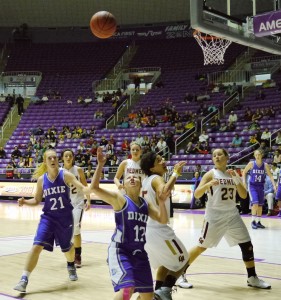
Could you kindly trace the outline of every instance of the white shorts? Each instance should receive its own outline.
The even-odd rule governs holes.
[[[200,247],[209,248],[216,247],[224,236],[229,246],[233,246],[250,241],[251,239],[248,231],[237,209],[237,212],[231,214],[231,215],[224,212],[220,213],[220,217],[215,218],[211,218],[206,216],[205,217],[198,245]]]
[[[74,225],[74,235],[77,235],[81,234],[81,223],[84,210],[84,209],[78,206],[76,206],[75,208],[74,206],[72,213],[73,213]]]
[[[156,269],[162,266],[166,267],[169,270],[176,272],[185,266],[188,260],[188,252],[183,244],[175,234],[173,229],[167,225],[160,226],[162,227],[154,226],[148,226],[146,230],[146,239],[145,250],[147,251],[150,263],[153,268]]]

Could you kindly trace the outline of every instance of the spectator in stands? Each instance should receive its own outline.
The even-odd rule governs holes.
[[[61,95],[59,90],[56,90],[54,93],[54,99],[61,99]]]
[[[49,99],[47,95],[43,95],[43,97],[41,99],[42,102],[44,103],[49,101]]]
[[[277,165],[277,163],[273,162],[271,168],[271,172],[275,182],[277,184],[279,176],[280,169]]]
[[[209,105],[207,109],[208,113],[214,112],[218,109],[217,108],[213,103]]]
[[[268,146],[270,145],[271,133],[268,128],[265,128],[265,129],[262,134],[261,137],[261,141],[266,143],[267,147]]]
[[[5,99],[6,102],[9,103],[10,107],[13,107],[14,103],[14,98],[9,94],[8,94]]]
[[[5,102],[6,99],[4,95],[2,93],[0,96],[0,102]]]
[[[130,144],[128,140],[129,139],[124,139],[123,143],[121,144],[121,148],[122,152],[127,153],[130,151]]]
[[[21,152],[18,148],[19,147],[15,146],[14,149],[11,154],[11,158],[14,159],[22,157],[22,153]]]
[[[265,198],[267,201],[268,207],[268,211],[267,216],[271,216],[273,212],[274,202],[274,188],[270,178],[268,175],[266,175],[264,187],[264,192]]]
[[[142,133],[138,133],[137,138],[136,137],[135,142],[139,144],[139,145],[143,145],[144,141],[144,137],[140,134]]]
[[[259,146],[259,142],[257,138],[257,134],[255,134],[249,137],[249,142],[248,140],[247,146],[251,146],[255,144],[258,144]]]
[[[118,157],[114,154],[111,158],[110,161],[110,166],[114,167],[118,167],[120,162],[119,161]],[[116,173],[116,170],[115,171]]]
[[[260,125],[256,119],[255,121],[254,121],[248,126],[248,130],[250,131],[254,131],[260,129]]]
[[[83,142],[81,140],[78,146],[77,145],[77,150],[80,150],[82,154],[86,149],[86,148]]]
[[[6,156],[6,151],[2,148],[4,147],[0,147],[0,159],[3,159],[4,158],[5,160]]]
[[[99,141],[100,148],[101,146],[104,150],[105,149],[108,143],[108,140],[104,137],[106,136],[102,136],[100,142]]]
[[[228,122],[236,123],[238,119],[236,113],[235,115],[234,111],[231,111],[231,112],[228,118]]]
[[[93,100],[90,96],[87,96],[84,100],[84,101],[86,105],[90,104]]]
[[[192,142],[188,142],[188,143],[185,150],[185,154],[194,154],[195,152],[194,146]]]
[[[207,154],[208,152],[209,151],[205,150],[202,143],[198,141],[194,146],[194,150],[195,152],[193,153],[200,154]]]
[[[219,131],[223,132],[227,131],[228,127],[226,123],[222,122],[224,123],[221,123],[221,125],[219,129]]]
[[[140,91],[140,87],[141,79],[139,76],[135,76],[133,82],[135,86],[135,92],[139,92]]]
[[[97,155],[97,150],[100,145],[99,144],[96,139],[95,141],[94,139],[94,141],[91,147],[90,152],[91,156],[94,157]]]
[[[129,120],[128,118],[123,117],[120,122],[117,126],[117,128],[128,128],[130,127]]]
[[[275,150],[273,159],[273,163],[280,164],[281,162],[281,154],[279,150],[277,150],[279,149]]]
[[[281,132],[280,130],[277,134],[277,136],[275,140],[275,145],[281,145]]]
[[[242,143],[242,139],[238,134],[234,134],[236,135],[234,136],[230,145],[232,147],[241,147]]]
[[[164,141],[163,137],[160,137],[159,140],[156,145],[160,156],[161,156],[165,157],[167,153],[167,148],[166,150],[167,145],[165,139]]]
[[[16,103],[18,108],[18,115],[21,116],[23,114],[24,110],[24,99],[21,95],[20,93],[16,99]]]
[[[264,142],[262,142],[261,141],[260,146],[257,150],[258,150],[263,153],[263,158],[266,159],[268,158],[270,152],[270,148],[266,146],[266,143]]]
[[[80,104],[84,104],[84,99],[81,94],[77,99],[77,103]]]
[[[203,143],[204,142],[208,141],[209,140],[209,136],[204,129],[201,134],[200,136],[199,134],[199,142]]]
[[[85,172],[86,179],[91,179],[91,178],[93,175],[95,171],[93,168],[92,164],[88,164],[87,167],[87,168]]]
[[[209,124],[211,131],[211,132],[215,132],[219,130],[221,123],[217,114],[214,118],[213,117]]]
[[[262,119],[263,115],[261,113],[260,109],[256,109],[255,113],[252,115],[252,123],[254,121],[258,121]]]

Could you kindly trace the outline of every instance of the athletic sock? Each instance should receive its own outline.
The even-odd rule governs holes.
[[[163,281],[156,280],[155,286],[155,290],[160,289],[163,284]]]
[[[177,278],[171,275],[168,275],[165,280],[163,284],[163,286],[172,288],[175,284],[177,279]]]
[[[82,248],[81,247],[77,247],[76,249],[75,247],[75,254],[77,255],[81,255],[82,251]]]

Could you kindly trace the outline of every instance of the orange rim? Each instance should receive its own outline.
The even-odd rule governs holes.
[[[198,30],[194,30],[193,35],[194,38],[196,34],[198,38],[204,40],[212,40],[216,39],[214,40],[222,39],[222,38],[215,36],[207,35],[209,36],[203,36],[200,34],[201,35],[197,35],[197,33],[202,33]]]

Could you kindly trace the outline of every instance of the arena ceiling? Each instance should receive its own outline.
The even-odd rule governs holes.
[[[189,20],[190,12],[189,6],[191,1],[197,0],[0,0],[0,27],[18,27],[22,24],[27,24],[29,28],[38,27],[84,27],[89,25],[89,20],[94,13],[101,10],[106,10],[111,12],[115,15],[119,25],[122,26],[152,24],[161,24],[171,22],[184,22]],[[252,15],[253,9],[252,0],[230,0],[231,4],[231,15],[240,17],[250,15]],[[274,10],[274,4],[277,0],[256,0],[257,13]],[[207,0],[207,5],[215,9],[226,13],[226,5],[228,0]]]

